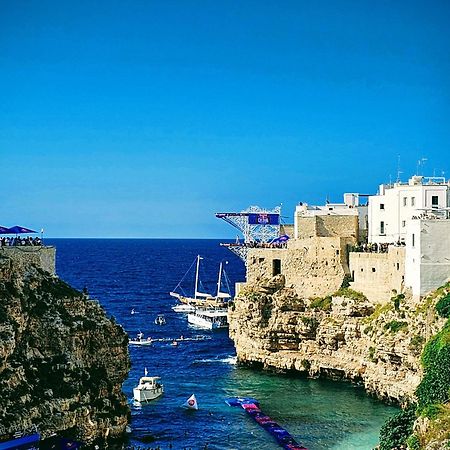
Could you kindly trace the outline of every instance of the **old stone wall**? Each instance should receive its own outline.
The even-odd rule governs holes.
[[[315,237],[349,237],[358,238],[359,233],[358,216],[356,215],[327,215],[305,216],[299,215],[297,218],[297,237],[300,239]]]
[[[0,258],[3,257],[9,258],[14,263],[16,270],[22,271],[26,268],[34,265],[55,276],[55,261],[56,249],[52,246],[0,246]]]
[[[347,255],[347,246],[355,243],[355,238],[331,237],[311,237],[313,238],[296,239],[289,241],[287,248],[255,248],[249,250],[247,264],[247,283],[252,284],[276,274],[274,271],[277,265],[274,261],[279,259],[281,266],[281,272],[285,277],[287,285],[293,286],[299,296],[306,298],[329,295],[339,289],[345,276],[349,274]]]
[[[405,248],[390,246],[388,253],[375,253],[353,252],[349,252],[349,262],[350,270],[353,280],[350,284],[351,288],[362,293],[373,303],[384,303],[388,302],[395,292],[402,293],[405,288],[404,284],[405,270]]]

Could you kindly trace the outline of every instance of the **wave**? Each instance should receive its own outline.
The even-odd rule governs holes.
[[[204,364],[221,363],[225,364],[234,365],[237,363],[237,357],[235,356],[231,356],[231,355],[224,358],[217,358],[219,357],[214,358],[200,359],[194,360],[193,364]]]

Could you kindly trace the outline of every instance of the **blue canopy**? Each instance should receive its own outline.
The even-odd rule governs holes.
[[[272,240],[271,243],[285,242],[289,240],[290,238],[289,236],[285,234],[286,235],[282,235]]]
[[[17,225],[10,228],[9,227],[5,233],[6,234],[17,234],[34,233],[38,233],[35,231],[24,227],[18,226]]]
[[[0,234],[7,234],[9,233],[8,228],[1,226],[0,227]]]

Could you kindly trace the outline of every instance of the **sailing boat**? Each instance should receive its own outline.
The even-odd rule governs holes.
[[[196,307],[222,307],[226,306],[226,303],[231,296],[227,293],[220,291],[222,280],[223,266],[223,262],[220,263],[217,286],[217,295],[215,296],[199,291],[199,282],[200,260],[204,259],[199,254],[196,258],[196,270],[194,292],[194,297],[189,297],[175,292],[177,288],[179,288],[182,282],[185,278],[187,274],[191,269],[194,263],[191,266],[176,287],[170,294],[173,297],[179,300],[182,304],[173,307],[172,309],[177,312],[194,312]]]
[[[194,394],[192,394],[189,398],[182,406],[185,408],[194,410],[198,410],[198,406],[196,398]]]

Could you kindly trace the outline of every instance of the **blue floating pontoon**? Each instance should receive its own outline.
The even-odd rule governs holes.
[[[224,400],[230,406],[241,406],[247,413],[251,417],[263,428],[274,437],[280,446],[286,450],[307,450],[307,448],[296,442],[292,435],[260,410],[259,403],[256,399],[249,397],[234,397]]]

